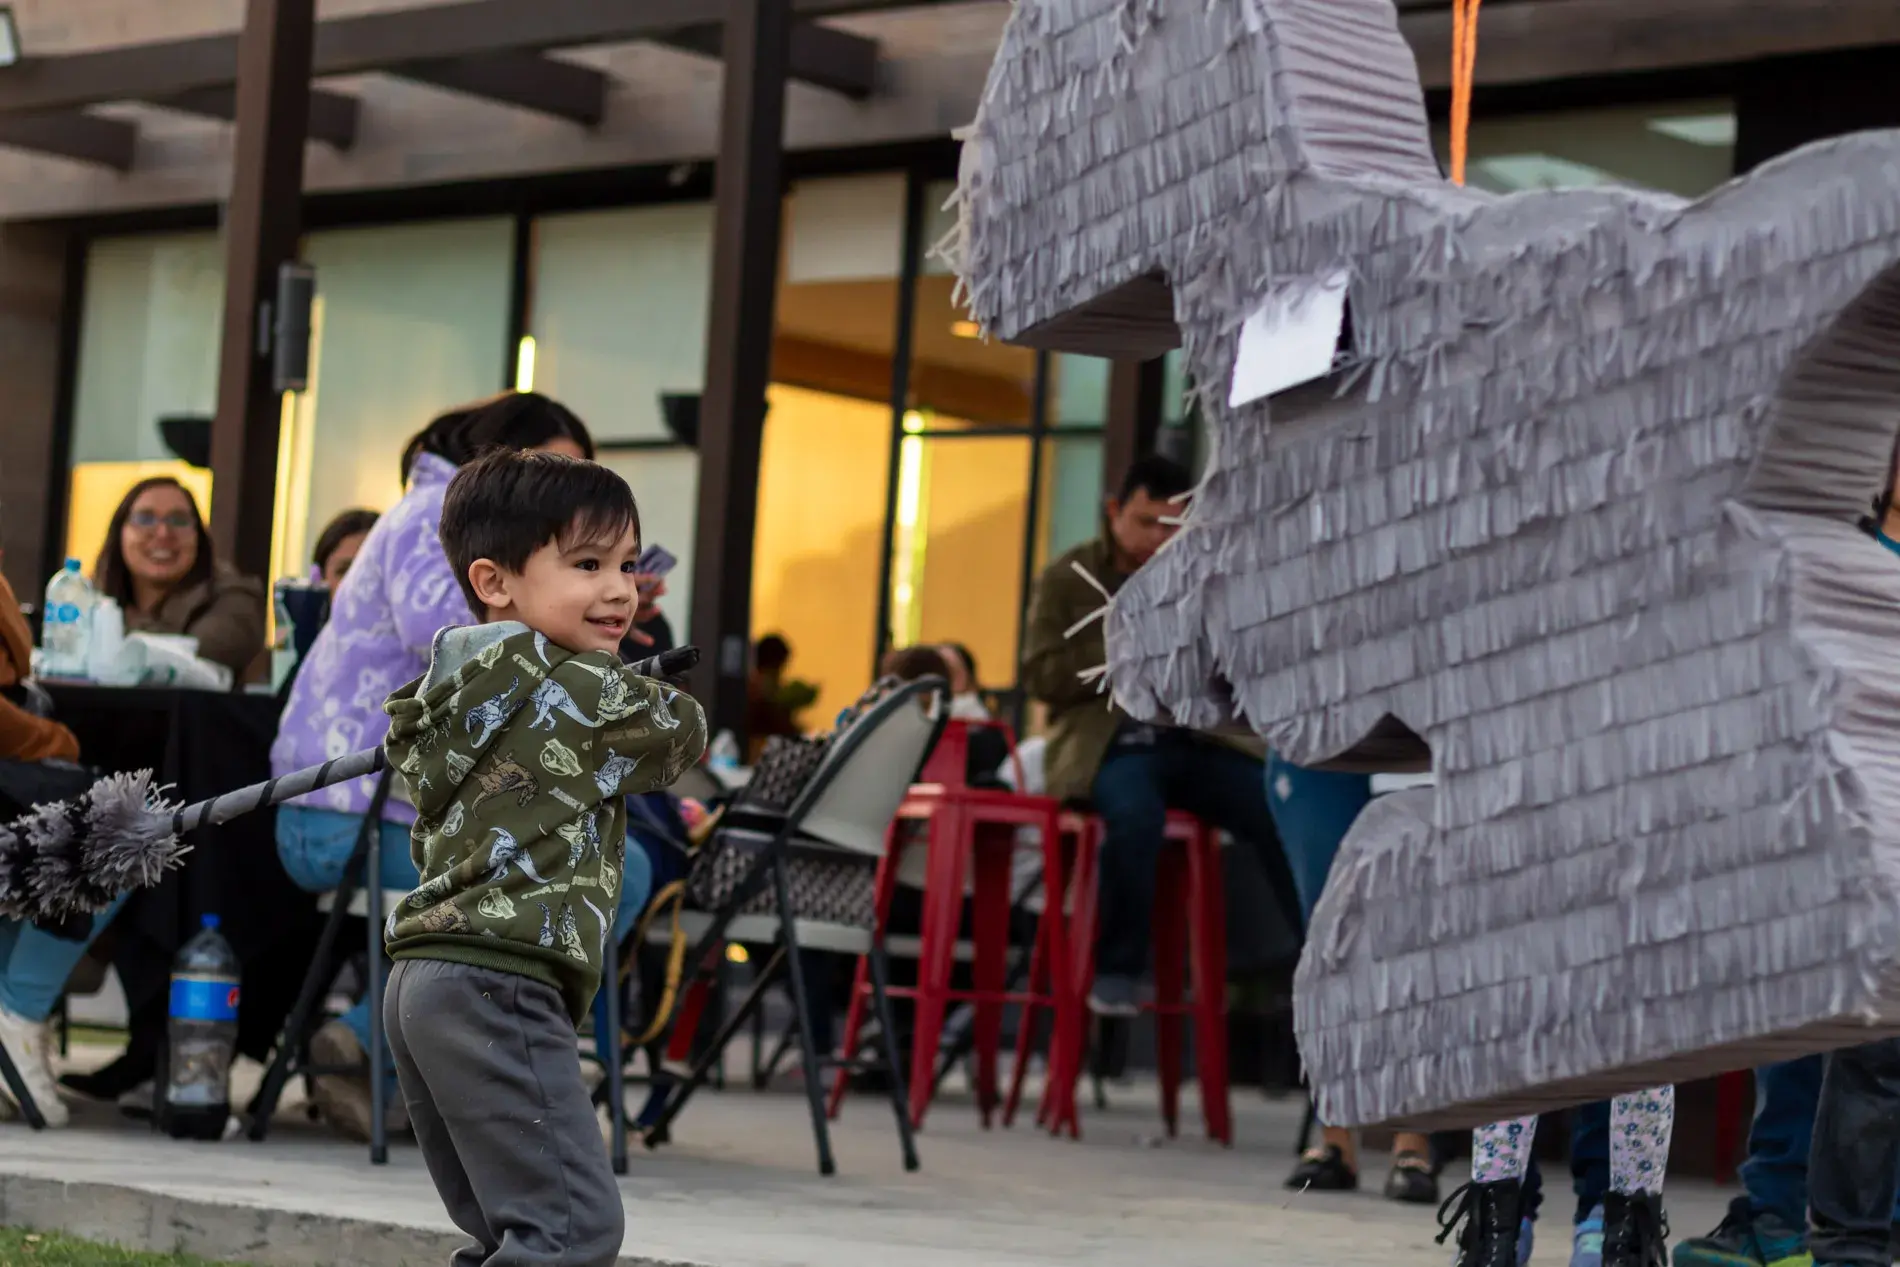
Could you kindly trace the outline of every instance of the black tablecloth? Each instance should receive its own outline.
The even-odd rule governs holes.
[[[310,962],[321,923],[313,897],[292,884],[276,857],[273,812],[264,811],[194,833],[185,866],[158,886],[135,894],[113,925],[113,960],[127,994],[132,1028],[125,1073],[148,1077],[164,1032],[172,954],[201,926],[202,915],[214,913],[243,966],[238,1049],[257,1059],[267,1056]],[[174,785],[170,795],[189,803],[269,778],[269,751],[277,727],[278,705],[271,697],[163,688],[116,688],[49,682],[58,718],[77,734],[84,763],[112,773],[152,768],[161,783]]]

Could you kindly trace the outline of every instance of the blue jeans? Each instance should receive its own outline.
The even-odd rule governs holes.
[[[1826,1058],[1816,1055],[1761,1067],[1756,1070],[1756,1106],[1748,1144],[1748,1157],[1740,1168],[1740,1178],[1752,1215],[1772,1214],[1788,1228],[1801,1229],[1807,1225],[1809,1158]]]
[[[1372,797],[1370,775],[1307,770],[1270,753],[1266,770],[1268,802],[1297,890],[1303,923],[1308,922],[1323,889],[1345,834]]]
[[[277,830],[278,854],[287,874],[298,886],[314,893],[336,889],[353,850],[362,821],[360,816],[299,806],[289,806],[278,809]],[[624,937],[644,907],[651,890],[651,865],[645,848],[629,837],[616,922],[616,937]],[[407,891],[421,883],[410,853],[410,832],[406,826],[385,821],[381,825],[381,887]],[[353,1032],[366,1052],[370,1041],[369,1002],[365,996],[339,1018]],[[395,1069],[385,1043],[385,1069]]]
[[[23,1019],[38,1023],[48,1019],[59,1001],[69,977],[93,941],[111,922],[127,899],[122,894],[105,910],[94,915],[91,933],[82,941],[62,940],[23,921],[10,920],[0,921],[0,1007]]]
[[[1136,979],[1148,968],[1154,896],[1168,808],[1182,809],[1257,849],[1278,849],[1278,839],[1264,793],[1261,762],[1237,750],[1180,732],[1162,731],[1153,745],[1112,747],[1098,772],[1092,790],[1093,804],[1106,829],[1099,859],[1098,975]]]

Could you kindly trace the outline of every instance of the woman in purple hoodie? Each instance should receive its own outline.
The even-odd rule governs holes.
[[[372,529],[333,597],[331,614],[293,683],[272,751],[272,773],[279,775],[379,743],[390,725],[382,705],[391,692],[425,673],[434,635],[442,628],[476,623],[437,536],[444,494],[458,467],[489,449],[545,450],[591,460],[595,450],[586,426],[567,408],[536,393],[511,393],[444,413],[411,439],[402,456],[405,495]],[[375,780],[366,778],[317,792],[277,811],[279,857],[293,881],[319,893],[337,887],[371,801]],[[402,799],[398,780],[382,812],[381,881],[385,888],[408,890],[420,882],[410,852],[410,828],[416,812]],[[367,1140],[371,1105],[367,1078],[324,1076],[315,1080],[315,1098],[334,1129]],[[366,1060],[369,1026],[366,1000],[314,1035],[311,1052],[321,1064],[348,1068]]]

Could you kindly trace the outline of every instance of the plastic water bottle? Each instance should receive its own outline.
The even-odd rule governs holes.
[[[205,915],[202,928],[175,955],[171,981],[167,1044],[167,1070],[158,1107],[159,1127],[174,1138],[216,1140],[222,1137],[230,1114],[228,1077],[237,1039],[240,969],[235,953],[218,930],[218,916]]]
[[[90,624],[95,595],[92,585],[82,572],[78,559],[68,558],[63,567],[47,584],[42,630],[43,672],[50,677],[83,677],[88,669]]]
[[[718,773],[729,773],[739,769],[739,750],[737,742],[729,730],[721,730],[708,749],[707,762],[709,768]]]

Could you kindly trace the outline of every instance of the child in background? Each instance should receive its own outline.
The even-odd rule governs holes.
[[[390,918],[385,937],[394,962],[385,1005],[387,1027],[406,1106],[432,1178],[454,1222],[476,1241],[453,1260],[609,1267],[624,1237],[622,1206],[576,1055],[575,1030],[597,991],[625,861],[625,797],[668,786],[704,751],[706,724],[698,704],[669,685],[632,675],[616,655],[638,603],[632,569],[641,547],[637,507],[624,480],[600,465],[545,453],[497,451],[464,466],[447,489],[440,522],[441,543],[481,625],[438,633],[427,675],[390,697],[389,760],[408,782],[418,814],[412,846],[422,883]]]

